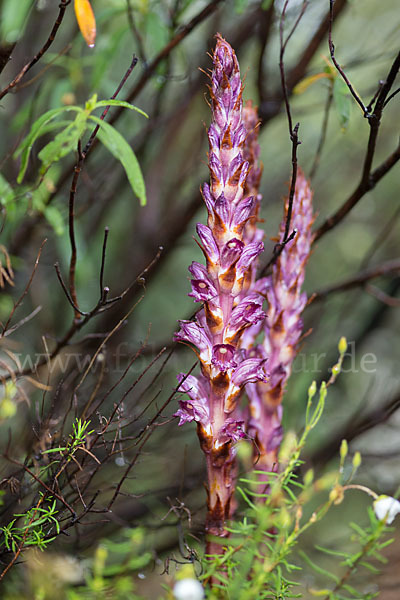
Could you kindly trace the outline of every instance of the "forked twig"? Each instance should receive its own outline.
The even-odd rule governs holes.
[[[30,62],[25,65],[17,75],[0,93],[0,100],[7,94],[20,82],[23,77],[42,57],[52,44],[64,17],[67,6],[71,3],[71,0],[61,0],[59,7],[59,12],[48,39],[38,53],[32,58]]]

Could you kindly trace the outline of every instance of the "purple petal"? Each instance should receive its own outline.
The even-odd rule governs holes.
[[[208,211],[211,214],[214,208],[214,199],[210,191],[209,185],[206,182],[203,186],[202,191],[202,195]]]
[[[255,203],[254,197],[249,197],[241,200],[235,209],[233,213],[232,225],[235,227],[243,226],[250,216]]]
[[[244,243],[240,240],[236,238],[233,238],[227,242],[222,249],[221,254],[221,266],[225,269],[229,267],[234,263],[241,257],[244,247]]]
[[[207,379],[202,375],[196,376],[180,373],[177,377],[180,384],[177,391],[187,393],[193,402],[206,402],[209,394],[208,391],[209,383]]]
[[[219,251],[211,231],[209,227],[200,223],[198,223],[196,227],[197,232],[200,238],[206,256],[211,262],[215,263],[219,258]]]
[[[235,370],[232,375],[232,381],[236,387],[240,388],[244,385],[248,383],[259,381],[266,381],[266,373],[264,368],[265,360],[258,358],[249,358],[242,361],[239,365]]]
[[[205,428],[209,428],[209,417],[208,398],[209,394],[207,389],[209,386],[207,379],[201,375],[197,377],[190,375],[186,376],[184,373],[180,373],[177,378],[181,385],[179,386],[178,391],[183,392],[188,394],[191,401],[179,399],[180,409],[173,415],[180,418],[179,427],[185,423],[193,421],[201,422]]]
[[[232,176],[234,176],[238,169],[242,166],[243,162],[243,158],[241,152],[239,152],[230,162],[228,172],[228,176],[229,180]]]
[[[185,341],[191,343],[198,349],[201,359],[207,361],[210,359],[211,349],[211,343],[207,335],[205,328],[201,326],[195,321],[184,321],[179,321],[181,328],[179,332],[175,334],[174,339],[177,341]]]
[[[237,364],[234,359],[235,350],[234,346],[227,344],[218,344],[213,346],[212,353],[212,358],[211,363],[215,366],[222,372],[226,372],[230,368],[236,367]]]
[[[196,404],[189,401],[183,400],[179,400],[180,407],[173,416],[181,418],[178,425],[181,426],[186,423],[190,422],[194,420],[197,422],[201,422],[205,428],[209,425],[209,415],[205,406],[203,406],[200,404]]]
[[[240,302],[232,311],[225,334],[226,338],[232,339],[240,330],[249,325],[253,325],[264,319],[266,317],[266,313],[262,310],[263,298],[262,298],[256,294],[252,294]]]
[[[216,180],[217,182],[221,182],[223,178],[222,167],[221,162],[217,155],[213,152],[209,154],[209,167],[213,176]]]
[[[237,128],[233,137],[233,145],[235,146],[239,146],[243,143],[247,136],[247,133],[245,128],[243,125],[239,125],[241,126]]]
[[[245,437],[244,424],[244,420],[235,420],[231,418],[227,418],[224,424],[221,428],[218,435],[218,442],[221,444],[225,443],[229,441],[236,442]]]
[[[206,266],[201,264],[195,261],[193,261],[191,265],[190,265],[188,269],[189,271],[192,275],[194,279],[206,279],[206,281],[209,277],[208,272]]]
[[[208,130],[208,135],[210,150],[217,149],[218,149],[220,144],[220,140],[219,133],[216,127],[212,122]]]
[[[195,279],[191,281],[192,288],[192,292],[188,294],[189,297],[193,297],[196,302],[203,302],[211,300],[216,297],[218,293],[216,289],[211,282],[203,279]]]
[[[243,274],[247,271],[253,261],[264,249],[264,244],[261,242],[249,243],[251,244],[246,245],[238,261],[237,265],[237,269],[238,273]]]
[[[220,218],[223,223],[227,224],[229,220],[229,205],[226,199],[225,198],[223,191],[221,194],[215,202],[214,207],[214,209],[216,213]]]

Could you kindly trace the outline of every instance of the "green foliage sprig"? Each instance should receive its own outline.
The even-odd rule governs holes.
[[[78,144],[92,121],[101,127],[98,133],[99,138],[103,144],[121,163],[125,170],[133,191],[139,199],[142,205],[146,204],[145,186],[142,173],[139,164],[133,151],[123,136],[111,125],[91,114],[96,109],[107,106],[117,106],[133,110],[148,118],[147,114],[137,107],[127,102],[118,100],[97,100],[97,94],[94,94],[86,103],[84,108],[75,105],[59,107],[48,111],[39,117],[33,124],[29,133],[16,150],[14,157],[21,156],[21,162],[17,180],[19,184],[23,181],[26,171],[30,154],[35,141],[42,136],[56,129],[61,129],[54,139],[44,146],[37,156],[42,164],[39,172],[41,179],[51,166],[65,156],[75,151]],[[54,121],[54,119],[67,112],[76,112],[75,120],[70,121],[62,120]]]

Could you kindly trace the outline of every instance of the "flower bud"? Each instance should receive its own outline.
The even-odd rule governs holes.
[[[202,600],[204,597],[204,591],[202,585],[195,579],[190,578],[186,578],[177,582],[173,589],[174,598],[177,600]]]
[[[345,354],[347,350],[348,344],[347,345],[347,340],[345,337],[341,337],[339,341],[338,348],[339,352],[341,356]]]
[[[348,453],[348,444],[346,440],[344,438],[341,443],[340,452],[341,463],[343,463]],[[353,460],[353,465],[354,463],[354,458]]]
[[[362,460],[361,454],[358,450],[354,455],[353,460],[353,467],[354,469],[358,469],[360,467]]]

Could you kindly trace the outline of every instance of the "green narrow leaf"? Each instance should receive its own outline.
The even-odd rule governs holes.
[[[307,555],[304,551],[299,551],[299,554],[308,565],[316,572],[334,581],[336,584],[339,583],[339,578],[335,575],[334,574],[327,571],[318,565],[313,562]]]
[[[350,116],[351,104],[351,96],[348,88],[346,84],[341,77],[337,76],[334,81],[333,88],[333,97],[334,103],[339,119],[340,124],[342,129],[346,129],[349,121]]]
[[[41,173],[44,173],[53,163],[57,162],[72,151],[76,149],[79,140],[85,131],[87,116],[83,113],[78,114],[76,119],[72,122],[62,131],[56,135],[54,139],[45,146],[40,152],[38,156],[42,163]]]
[[[39,136],[42,135],[44,126],[46,125],[59,114],[65,111],[73,111],[82,112],[81,108],[77,106],[71,106],[67,107],[59,107],[46,112],[34,122],[29,133],[19,146],[15,152],[13,157],[17,157],[21,153],[21,164],[17,179],[17,183],[21,183],[24,177],[26,171],[31,150],[34,143]]]
[[[147,118],[149,118],[148,114],[139,108],[125,101],[115,100],[103,100],[96,102],[96,103],[93,109],[93,110],[99,107],[108,106],[117,106],[127,108],[135,111]]]
[[[100,140],[107,148],[116,159],[120,161],[124,168],[133,191],[139,199],[141,206],[146,206],[146,195],[144,179],[137,159],[132,149],[122,135],[112,126],[108,123],[92,115],[89,118],[100,125],[98,136]]]

